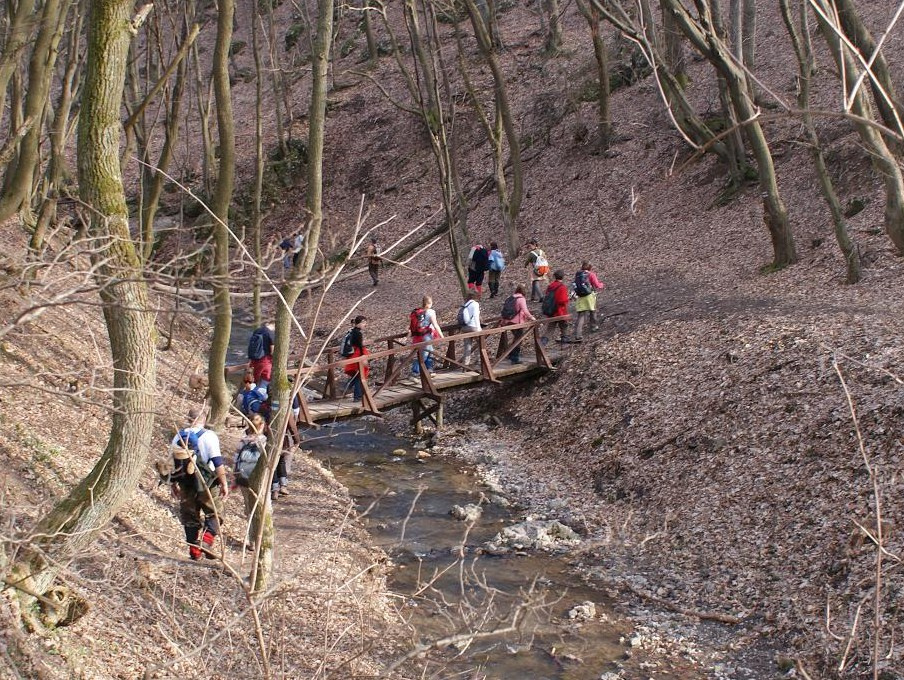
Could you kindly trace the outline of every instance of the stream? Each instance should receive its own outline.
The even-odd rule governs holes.
[[[487,489],[473,469],[448,456],[417,457],[410,442],[398,438],[373,421],[360,420],[309,431],[304,443],[350,492],[375,544],[388,552],[395,566],[388,586],[400,598],[402,614],[409,620],[422,644],[443,639],[465,631],[485,631],[509,627],[514,608],[528,604],[519,630],[444,646],[424,677],[443,677],[590,680],[615,671],[626,650],[620,639],[626,625],[616,626],[604,593],[585,584],[568,568],[568,555],[518,550],[497,558],[476,550],[504,527],[525,520],[514,504]],[[482,503],[483,513],[468,532],[468,523],[451,517],[451,507]],[[595,604],[595,616],[569,620],[568,611],[587,601]],[[406,455],[396,455],[397,450],[406,448]]]

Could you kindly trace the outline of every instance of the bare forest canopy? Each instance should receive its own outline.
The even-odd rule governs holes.
[[[695,269],[744,253],[745,267],[766,277],[789,269],[795,280],[808,280],[816,247],[832,282],[870,286],[869,266],[895,270],[904,249],[904,107],[900,102],[904,1],[828,0],[505,0],[199,1],[136,3],[125,0],[19,0],[0,7],[0,167],[3,173],[0,223],[15,224],[21,246],[0,254],[0,282],[12,301],[0,323],[0,341],[21,339],[44,315],[69,306],[101,309],[109,339],[98,342],[91,378],[75,374],[46,389],[101,410],[106,443],[92,454],[90,470],[59,493],[23,540],[10,540],[0,556],[0,571],[32,627],[75,620],[84,613],[79,597],[64,586],[66,570],[134,496],[163,427],[172,427],[175,415],[161,405],[159,365],[186,324],[208,316],[194,363],[205,376],[212,424],[222,425],[233,398],[223,375],[237,306],[255,323],[275,318],[273,397],[291,404],[289,352],[314,357],[367,296],[340,288],[362,270],[364,244],[377,235],[385,262],[416,295],[434,273],[457,298],[464,289],[469,248],[496,238],[516,265],[530,236],[553,245],[568,264],[603,255],[630,229],[664,253],[662,266]],[[900,664],[900,639],[883,622],[883,524],[880,517],[862,535],[879,546],[878,574],[861,605],[871,631],[842,641],[841,675],[852,657],[877,678],[889,643]],[[250,613],[273,580],[274,523],[269,505],[255,510],[249,532],[255,545],[246,605]],[[697,245],[671,257],[668,228],[686,224]],[[252,483],[265,495],[279,456],[264,455]],[[283,265],[279,242],[303,235],[299,256]],[[384,318],[406,314],[409,300],[386,297]],[[65,616],[50,617],[50,592],[70,603]],[[271,444],[282,440],[287,423],[285,408],[274,422]],[[269,673],[266,644],[255,650]],[[27,613],[43,610],[48,624]]]

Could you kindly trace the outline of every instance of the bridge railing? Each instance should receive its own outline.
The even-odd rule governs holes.
[[[442,325],[444,337],[418,343],[407,343],[408,334],[401,333],[376,339],[369,344],[375,351],[360,357],[340,358],[336,347],[324,349],[321,361],[299,368],[295,392],[302,386],[317,383],[322,386],[319,391],[323,399],[337,399],[343,396],[344,383],[341,387],[336,373],[346,373],[346,367],[353,366],[363,374],[365,365],[369,368],[369,378],[362,381],[362,405],[365,410],[378,413],[375,399],[381,392],[390,389],[408,376],[410,371],[417,374],[424,397],[439,399],[439,394],[430,371],[427,367],[427,357],[432,354],[433,364],[438,370],[459,369],[475,371],[486,381],[499,382],[496,373],[501,363],[509,358],[516,348],[532,345],[535,365],[547,368],[552,366],[545,348],[543,333],[547,326],[558,321],[566,321],[571,317],[564,315],[559,317],[538,319],[520,324],[493,325],[476,332],[462,332],[458,324]],[[472,340],[472,365],[465,366],[460,360],[460,350],[465,340]],[[306,401],[301,399],[302,419],[311,422]],[[419,371],[409,370],[416,365]]]

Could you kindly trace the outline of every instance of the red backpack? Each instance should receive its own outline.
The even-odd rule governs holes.
[[[427,312],[424,308],[415,308],[410,314],[410,318],[409,329],[412,336],[424,336],[430,329],[431,325],[428,317]]]

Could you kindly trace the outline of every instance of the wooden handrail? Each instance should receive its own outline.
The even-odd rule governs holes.
[[[509,331],[528,329],[560,321],[566,321],[570,319],[570,314],[556,317],[539,319],[518,324],[511,324],[487,328],[480,331],[447,335],[418,343],[402,344],[392,349],[372,352],[364,357],[353,357],[305,367],[301,369],[299,376],[304,377],[335,368],[343,368],[351,364],[359,363],[362,358],[370,361],[374,361],[410,352],[430,346],[435,347],[470,338],[486,337],[502,334]],[[372,345],[408,337],[408,334],[397,334],[375,340]],[[449,326],[450,331],[460,327],[456,324]]]

